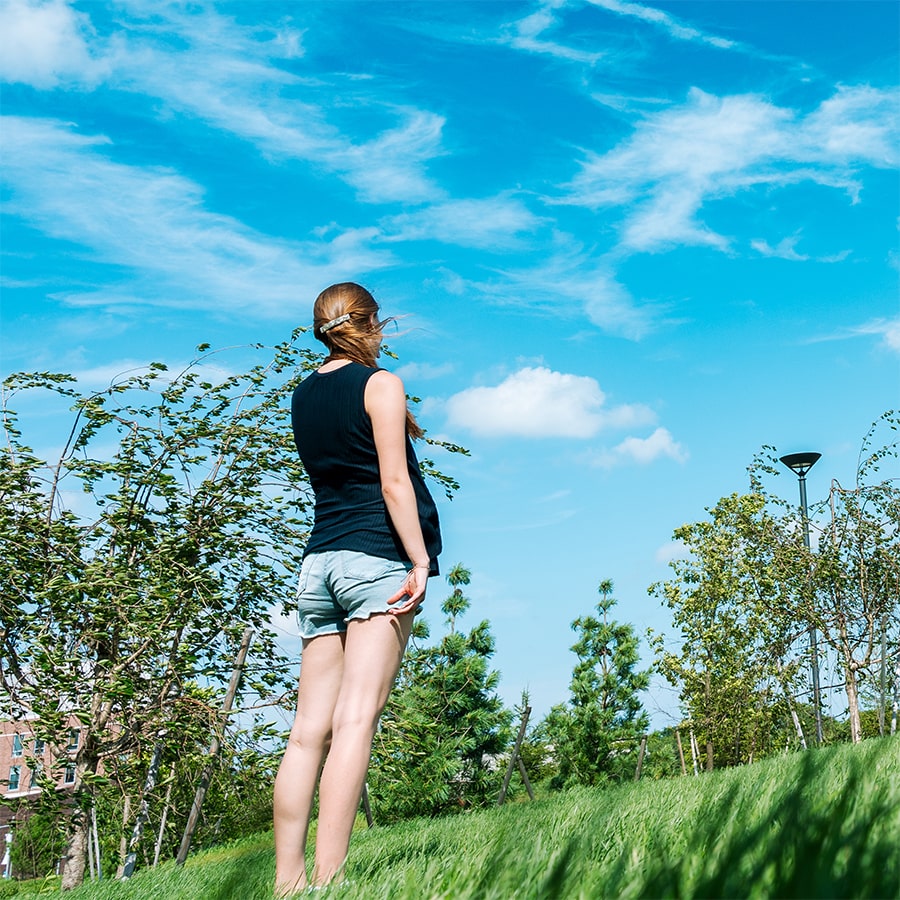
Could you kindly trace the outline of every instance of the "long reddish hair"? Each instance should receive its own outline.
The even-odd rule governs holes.
[[[376,368],[381,334],[385,325],[394,319],[378,320],[379,306],[370,292],[360,285],[352,282],[333,284],[319,294],[314,304],[313,315],[313,334],[329,350],[329,359],[347,359],[371,368]],[[414,439],[419,439],[425,434],[408,408],[406,415],[407,434]],[[321,328],[328,323],[345,315],[350,317],[346,320],[322,333]]]

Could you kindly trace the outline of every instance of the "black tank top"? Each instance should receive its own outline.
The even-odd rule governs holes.
[[[382,494],[378,462],[371,421],[365,409],[364,394],[367,381],[378,369],[351,362],[327,373],[313,372],[296,387],[292,399],[292,424],[294,440],[315,495],[314,526],[303,555],[328,550],[352,550],[391,560],[407,561],[407,555],[392,523]],[[437,557],[441,550],[441,539],[436,506],[424,482],[411,441],[407,436],[406,451],[408,468],[415,494],[426,550],[431,561],[431,574],[438,574]]]

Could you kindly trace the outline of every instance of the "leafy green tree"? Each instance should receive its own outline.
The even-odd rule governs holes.
[[[74,804],[63,885],[70,888],[82,881],[85,863],[86,815],[102,760],[132,753],[147,736],[163,731],[187,682],[226,680],[241,632],[249,624],[258,631],[254,649],[273,688],[277,683],[279,656],[268,620],[272,602],[291,603],[290,571],[296,567],[309,524],[306,482],[287,427],[286,399],[293,385],[318,359],[288,342],[275,348],[272,360],[213,385],[203,356],[171,378],[159,363],[96,394],[78,395],[70,375],[13,375],[4,382],[3,415],[6,441],[0,452],[0,582],[3,707],[6,714],[36,713],[39,736],[59,746],[67,715],[76,715],[82,726],[75,762]],[[57,459],[46,463],[21,441],[11,403],[16,394],[38,389],[70,401],[74,414],[67,442]],[[68,508],[67,497],[79,487],[86,496],[79,514]]]
[[[10,861],[12,870],[16,878],[22,880],[42,878],[56,874],[58,864],[65,850],[65,837],[64,814],[58,804],[51,800],[33,811],[23,804],[19,809],[10,852]]]
[[[766,447],[750,469],[753,483],[773,508],[781,510],[784,524],[780,536],[784,571],[793,564],[796,587],[778,598],[777,609],[799,623],[815,627],[824,643],[836,652],[846,694],[851,741],[858,742],[863,734],[860,709],[860,682],[866,683],[882,707],[880,730],[884,730],[884,714],[894,669],[900,664],[900,473],[897,467],[900,443],[894,433],[900,428],[900,414],[888,410],[873,424],[862,443],[854,486],[846,489],[833,479],[827,500],[810,508],[810,527],[817,539],[813,551],[806,550],[796,506],[764,491],[763,474],[781,474],[774,448]],[[879,473],[886,464],[892,467],[892,476],[885,478]]]
[[[104,759],[103,779],[95,786],[93,799],[96,811],[104,874],[120,874],[129,850],[134,849],[140,862],[150,865],[156,859],[167,860],[176,856],[201,772],[209,764],[208,751],[211,733],[215,730],[222,700],[222,691],[192,686],[172,707],[164,734],[147,735],[130,755]],[[191,846],[196,850],[271,827],[272,786],[280,759],[279,746],[268,737],[269,726],[236,727],[232,723],[224,732],[222,749],[213,764],[211,779]],[[142,803],[148,805],[148,816],[140,838],[132,848],[135,821]],[[157,750],[161,753],[157,762],[159,777],[147,793],[146,775]]]
[[[446,577],[453,590],[441,606],[448,630],[436,646],[414,646],[408,651],[375,739],[370,780],[373,813],[380,822],[420,815],[432,816],[485,805],[495,800],[503,776],[495,760],[509,744],[511,716],[496,693],[499,673],[488,668],[495,647],[488,620],[483,620],[469,632],[458,630],[458,621],[471,606],[462,589],[470,583],[470,572],[461,565],[454,566]],[[415,640],[427,639],[428,631],[423,623],[417,623],[414,633]]]
[[[661,730],[652,732],[648,735],[645,755],[641,772],[641,779],[649,779],[654,780],[681,775],[680,762],[674,728],[666,728]]]
[[[578,783],[591,785],[633,777],[637,747],[649,721],[638,695],[648,687],[650,672],[638,670],[638,640],[631,625],[612,620],[608,614],[617,601],[612,597],[613,583],[607,579],[599,584],[600,600],[596,607],[599,616],[588,615],[577,618],[571,626],[580,636],[572,648],[578,658],[570,685],[570,702],[551,709],[542,727],[553,748],[559,767],[556,785]]]
[[[789,705],[801,677],[800,664],[791,647],[802,630],[787,612],[787,604],[802,582],[802,569],[778,552],[784,537],[781,523],[766,512],[766,499],[760,494],[726,496],[709,511],[712,519],[676,528],[674,535],[690,553],[686,558],[672,561],[673,577],[650,588],[672,611],[672,621],[679,634],[678,650],[667,648],[661,635],[654,637],[659,670],[679,691],[698,744],[706,749],[706,766],[739,764],[770,752],[785,739],[784,724],[794,707]]]

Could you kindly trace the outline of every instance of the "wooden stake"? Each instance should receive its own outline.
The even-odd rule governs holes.
[[[641,739],[637,764],[634,779],[635,781],[639,781],[641,775],[642,767],[647,745],[647,737],[645,734]]]
[[[533,801],[535,799],[533,790],[529,779],[523,762],[520,755],[517,760],[518,764],[518,768],[525,787],[530,799]]]
[[[88,871],[90,880],[94,880],[95,876],[94,861],[94,857],[92,837],[89,832],[87,844],[87,855]]]
[[[361,797],[363,809],[365,814],[368,828],[372,828],[374,824],[370,803],[367,783],[364,783]]]
[[[675,732],[676,740],[680,763],[681,769],[681,773],[684,777],[687,774],[685,760],[682,743],[680,735],[680,730],[676,727]]]
[[[128,852],[123,867],[121,879],[126,880],[132,876],[136,863],[137,849],[141,839],[144,827],[149,817],[149,810],[150,796],[155,786],[163,747],[162,740],[163,732],[160,732],[154,748],[145,783],[141,802],[132,832]]]
[[[509,761],[509,763],[498,800],[496,805],[501,806],[505,800],[513,770],[516,766],[517,760],[520,767],[520,771],[524,776],[524,780],[530,797],[533,799],[533,793],[531,789],[525,773],[524,766],[519,756],[520,747],[524,739],[526,729],[531,710],[530,704],[524,709],[519,731],[515,745]]]
[[[119,851],[119,865],[117,866],[116,877],[120,878],[123,872],[128,848],[125,833],[130,818],[131,800],[130,794],[125,794],[123,804],[123,820]]]
[[[216,733],[211,742],[208,753],[208,761],[202,772],[176,859],[176,865],[183,866],[188,854],[192,838],[198,822],[203,803],[213,772],[213,765],[221,746],[221,733]],[[244,632],[222,709],[222,717],[221,730],[224,730],[224,724],[232,707],[254,630],[248,627]]]
[[[159,858],[164,837],[165,825],[166,825],[175,773],[175,764],[173,763],[171,767],[168,784],[161,817],[160,825],[154,850],[153,868],[158,865]]]
[[[96,863],[97,873],[97,879],[102,881],[102,876],[101,860],[99,842],[97,819],[96,812],[96,806],[92,804],[91,813],[91,834],[94,846],[94,855]]]

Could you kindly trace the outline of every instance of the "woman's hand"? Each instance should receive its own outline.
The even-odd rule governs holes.
[[[395,615],[401,615],[412,611],[424,601],[429,573],[428,566],[414,566],[408,573],[400,590],[387,601],[390,605],[397,603],[403,598],[407,598],[404,602],[389,611]]]

